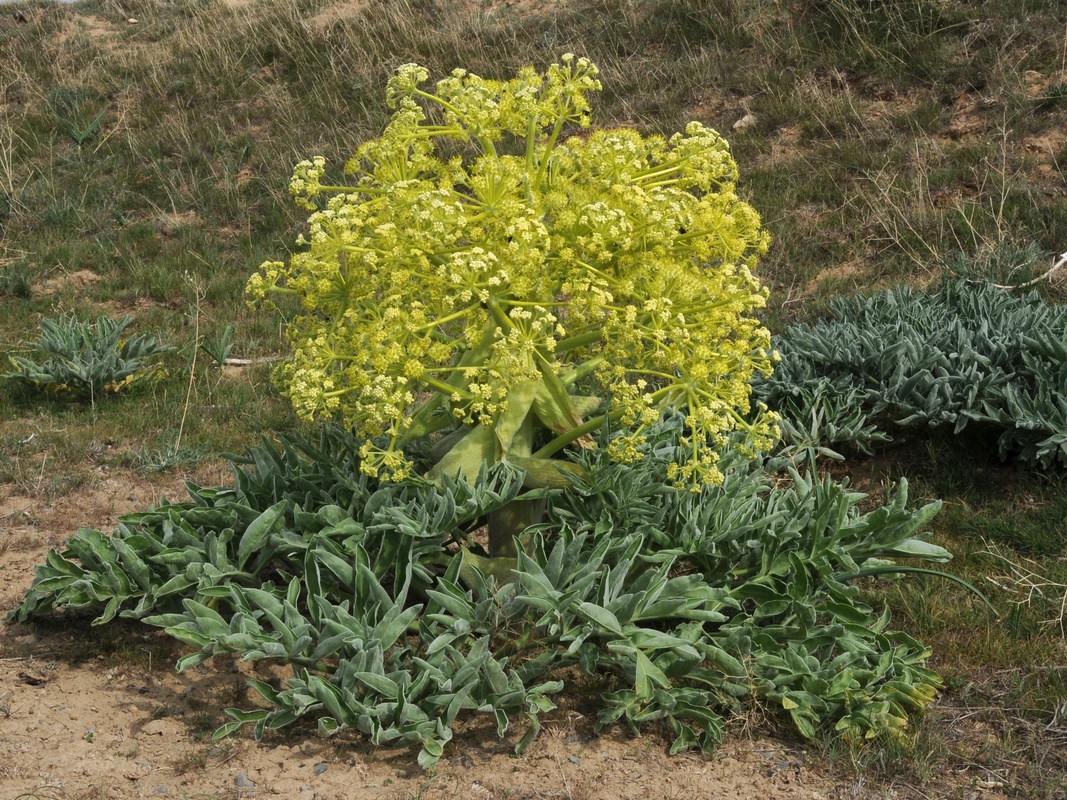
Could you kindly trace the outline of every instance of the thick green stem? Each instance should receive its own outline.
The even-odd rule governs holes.
[[[515,500],[491,513],[488,520],[489,546],[489,558],[517,558],[516,538],[522,535],[526,528],[541,521],[544,511],[543,500],[521,501]],[[528,459],[531,453],[535,430],[534,415],[528,411],[522,423],[510,438],[504,458]]]
[[[548,458],[563,449],[568,445],[585,435],[595,431],[603,425],[605,420],[618,421],[623,415],[623,411],[618,410],[598,416],[558,436],[532,455],[536,458]]]
[[[489,558],[517,558],[516,539],[530,526],[542,521],[544,510],[544,503],[540,500],[516,500],[490,513],[488,522],[489,544]]]

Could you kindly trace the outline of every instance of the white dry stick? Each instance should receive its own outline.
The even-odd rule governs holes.
[[[195,303],[193,312],[194,326],[194,335],[193,350],[190,368],[190,372],[182,415],[174,447],[175,455],[180,451],[180,445],[189,408],[194,383],[197,355],[200,345],[200,305],[205,296],[204,287],[200,281],[190,276],[188,271],[185,276],[187,282],[194,291],[195,297]]]
[[[1006,289],[1016,289],[1025,288],[1034,285],[1048,277],[1051,282],[1051,276],[1067,263],[1067,252],[1064,252],[1049,270],[1036,278],[1018,285],[1006,285],[994,284],[995,288]]]
[[[282,360],[285,356],[273,356],[269,357],[253,358],[248,359],[242,358],[227,358],[223,361],[225,366],[248,366],[263,363],[272,363]]]

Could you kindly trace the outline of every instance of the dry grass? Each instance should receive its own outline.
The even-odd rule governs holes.
[[[1002,548],[992,547],[986,552],[1001,565],[1002,572],[985,578],[989,583],[1017,598],[1015,603],[1028,609],[1034,609],[1043,617],[1038,624],[1057,630],[1067,646],[1067,583],[1052,579],[1041,562],[1031,559],[1005,556]]]

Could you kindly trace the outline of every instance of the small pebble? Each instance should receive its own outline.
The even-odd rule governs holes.
[[[575,756],[571,755],[569,757],[568,755],[568,759],[571,763],[578,764],[579,764],[579,758]]]
[[[326,772],[328,768],[328,764],[321,762],[314,766],[314,774],[317,776],[321,775]]]
[[[748,113],[734,123],[733,128],[735,130],[741,131],[753,127],[758,122],[757,118],[754,114]]]
[[[247,778],[244,772],[240,772],[234,779],[235,785],[240,789],[245,789],[254,788],[257,784]]]

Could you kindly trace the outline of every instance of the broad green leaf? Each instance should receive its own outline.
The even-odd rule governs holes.
[[[624,636],[623,631],[618,619],[611,611],[598,605],[588,602],[583,602],[578,605],[577,610],[580,615],[587,620],[612,633],[620,637]]]
[[[797,708],[790,710],[790,716],[799,733],[805,738],[810,739],[816,735],[816,730],[810,715],[804,713],[802,709]]]
[[[504,694],[509,689],[507,678],[503,670],[494,658],[490,657],[485,661],[485,673],[489,683],[491,691],[496,694]]]
[[[422,769],[427,770],[433,767],[439,760],[443,753],[443,744],[435,739],[428,739],[423,742],[422,748],[419,753],[417,759],[419,765]]]
[[[217,612],[213,609],[192,599],[182,601],[187,613],[194,619],[197,627],[207,636],[221,636],[229,633],[229,626],[227,621]]]
[[[211,657],[211,653],[195,653],[183,657],[177,662],[176,671],[180,673],[186,670],[199,665],[205,662]],[[174,634],[168,631],[172,636]]]
[[[291,724],[297,720],[299,716],[295,711],[289,710],[272,712],[265,721],[267,729],[272,730],[276,730]]]
[[[701,648],[703,654],[707,660],[730,677],[740,678],[744,678],[748,676],[748,672],[740,662],[721,648],[712,644],[707,644]]]
[[[567,433],[582,424],[584,415],[590,413],[600,405],[597,398],[574,396],[568,394],[557,376],[545,376],[543,380],[537,384],[535,396],[533,400],[533,411],[545,426],[557,434]]]
[[[152,571],[127,543],[120,538],[112,537],[111,543],[117,552],[124,568],[141,590],[150,591],[152,584]]]
[[[392,680],[382,675],[378,675],[370,672],[357,672],[352,676],[374,692],[387,698],[394,699],[398,696],[400,687]]]
[[[528,416],[536,393],[541,381],[526,380],[517,383],[509,388],[506,408],[503,413],[498,415],[493,424],[493,429],[499,448],[498,457],[494,461],[510,457],[513,444],[518,446],[518,455],[529,454],[531,426]],[[522,442],[516,441],[517,436]]]
[[[246,679],[247,685],[255,690],[265,701],[274,706],[278,706],[281,704],[278,690],[268,683],[253,679]]]
[[[636,650],[636,672],[635,691],[638,700],[648,700],[652,698],[654,687],[665,688],[670,688],[670,682],[661,670],[641,651]]]
[[[527,457],[512,455],[508,460],[525,471],[524,487],[531,489],[569,489],[574,483],[574,479],[588,478],[588,470],[582,466],[576,463],[549,458]]]
[[[245,723],[241,721],[235,721],[226,723],[219,727],[212,735],[212,741],[216,742],[229,736],[242,727]]]
[[[341,586],[346,588],[353,586],[355,579],[355,571],[351,563],[329,551],[322,546],[314,550],[314,559],[332,572],[339,582]]]
[[[395,645],[398,640],[403,636],[413,622],[423,610],[422,605],[414,605],[394,615],[391,614],[376,627],[374,632],[383,649],[387,649]]]
[[[197,582],[188,578],[183,574],[173,576],[155,590],[154,594],[156,598],[161,598],[172,594],[181,593],[196,585]]]
[[[339,689],[325,680],[313,675],[310,688],[314,691],[314,695],[328,712],[332,716],[343,724],[350,726],[355,722],[356,710],[345,705]]]
[[[228,716],[232,717],[241,724],[254,723],[259,722],[269,715],[269,710],[265,709],[258,709],[251,711],[246,711],[234,708],[228,708],[224,710]]]
[[[943,547],[915,538],[911,538],[897,544],[890,549],[886,551],[886,555],[901,557],[908,557],[919,558],[930,561],[941,562],[946,562],[952,559],[951,553]]]
[[[497,725],[498,736],[502,738],[508,729],[509,725],[509,718],[503,708],[493,708],[492,706],[488,706],[486,710],[490,710],[494,713]]]
[[[101,625],[111,621],[117,614],[124,597],[119,596],[115,596],[108,601],[103,612],[100,616],[93,620],[92,625]]]
[[[283,500],[276,503],[264,511],[250,524],[241,537],[238,548],[237,568],[244,570],[250,556],[261,549],[272,531],[283,518],[290,505],[289,501]]]
[[[487,425],[478,425],[472,429],[459,441],[447,453],[430,471],[427,477],[432,481],[439,481],[442,476],[457,479],[461,478],[469,483],[474,483],[485,464],[491,464],[499,460],[497,456],[498,443],[492,427]]]
[[[516,559],[504,557],[492,558],[480,556],[466,549],[461,549],[460,554],[461,561],[460,570],[460,575],[465,584],[474,587],[478,581],[471,571],[475,570],[486,578],[493,577],[498,587],[513,582],[518,574],[516,570]]]

